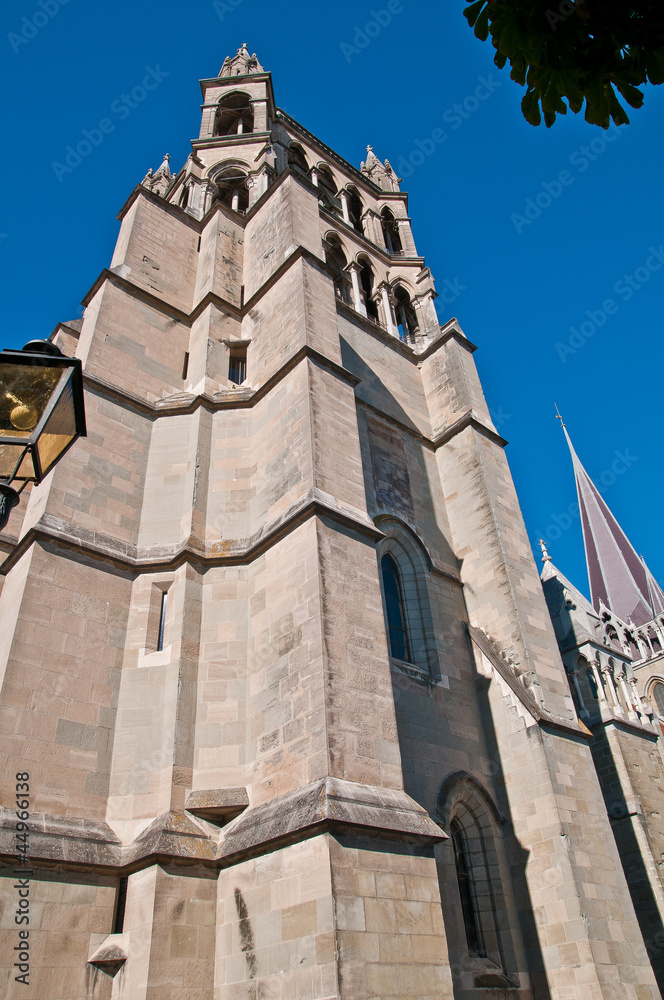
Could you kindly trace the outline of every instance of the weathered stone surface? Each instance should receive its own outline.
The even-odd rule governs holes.
[[[58,326],[56,342],[84,361],[88,431],[16,513],[15,535],[5,538],[0,618],[0,755],[3,932],[13,930],[17,792],[28,800],[35,966],[33,995],[14,981],[11,934],[0,938],[3,996],[28,1000],[82,1000],[91,996],[135,1000],[456,1000],[508,994],[531,1000],[656,1000],[657,991],[595,770],[619,763],[629,808],[647,802],[660,771],[617,726],[602,745],[579,723],[503,450],[482,392],[470,343],[454,319],[438,323],[433,278],[413,243],[405,191],[372,153],[358,171],[274,105],[271,78],[243,48],[216,79],[204,80],[201,131],[181,172],[167,164],[136,186],[122,209],[116,252],[85,298],[83,322]],[[662,848],[658,819],[641,823],[630,816],[623,828]]]

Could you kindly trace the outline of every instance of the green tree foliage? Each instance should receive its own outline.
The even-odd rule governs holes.
[[[521,104],[524,116],[530,124],[552,126],[558,114],[581,111],[585,102],[585,121],[606,129],[612,120],[616,125],[629,124],[629,117],[615,90],[631,108],[641,108],[644,94],[638,87],[646,83],[664,84],[664,0],[505,0],[478,0],[466,7],[464,14],[478,39],[485,40],[490,36],[496,52],[494,62],[501,69],[509,60],[512,80],[527,88]]]

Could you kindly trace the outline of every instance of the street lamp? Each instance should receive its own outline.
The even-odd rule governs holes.
[[[78,437],[86,435],[81,360],[64,356],[57,346],[49,341],[35,340],[28,342],[22,350],[5,350],[0,353],[0,531],[6,526],[11,510],[20,502],[20,494],[28,481],[40,483]],[[23,483],[17,491],[10,484],[14,481]]]

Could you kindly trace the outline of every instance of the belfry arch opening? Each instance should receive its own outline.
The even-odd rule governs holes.
[[[302,147],[296,143],[291,143],[288,153],[288,165],[303,174],[308,176],[309,171],[309,167],[306,156]]]
[[[317,168],[319,200],[323,207],[333,212],[338,213],[339,209],[339,203],[337,197],[337,187],[331,171],[327,166],[324,165]]]
[[[243,93],[234,93],[220,100],[215,116],[213,135],[218,136],[238,135],[252,133],[254,129],[254,112],[248,95]]]
[[[333,279],[335,294],[340,300],[349,305],[351,304],[351,296],[350,279],[346,270],[347,260],[339,237],[332,233],[326,237],[323,246],[326,263]]]
[[[393,214],[389,208],[385,207],[381,212],[381,223],[383,235],[386,247],[389,253],[393,254],[402,253],[403,249],[397,222]]]
[[[379,319],[378,309],[376,304],[373,299],[374,289],[374,275],[372,267],[367,258],[362,257],[357,259],[360,266],[359,276],[362,295],[367,313],[368,317],[378,323]]]
[[[399,285],[394,291],[394,295],[396,319],[399,335],[401,340],[406,340],[415,336],[419,329],[419,322],[409,294],[403,286]]]
[[[348,201],[348,211],[352,226],[358,233],[363,234],[363,225],[362,221],[363,205],[357,189],[350,187],[347,189]]]
[[[216,200],[233,211],[243,214],[247,211],[249,204],[249,194],[247,182],[247,175],[238,167],[229,167],[216,176],[215,180],[216,188]]]

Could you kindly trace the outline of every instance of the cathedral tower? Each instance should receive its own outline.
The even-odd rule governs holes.
[[[656,1000],[658,994],[592,763],[589,731],[576,714],[499,435],[492,424],[466,336],[455,319],[437,320],[433,277],[415,247],[405,194],[393,170],[370,149],[359,171],[275,105],[271,77],[244,45],[214,79],[204,79],[201,128],[185,166],[173,176],[168,157],[136,187],[123,207],[114,258],[86,295],[83,321],[58,325],[55,342],[84,363],[88,433],[12,518],[3,567],[0,736],[5,764],[2,822],[5,996],[44,1000],[115,997],[125,1000],[351,1000],[445,1000],[513,996],[523,1000]],[[29,774],[33,967],[29,989],[14,981],[12,932],[17,774]]]

